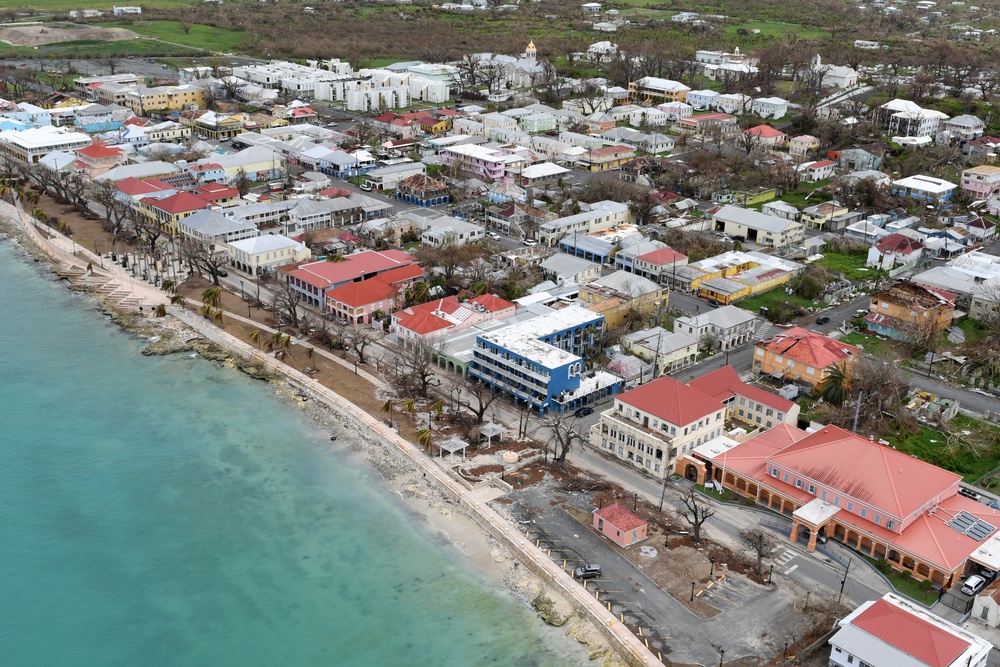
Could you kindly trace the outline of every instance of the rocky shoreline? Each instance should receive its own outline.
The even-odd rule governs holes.
[[[351,428],[347,418],[321,402],[311,400],[288,382],[255,362],[242,359],[210,341],[176,318],[143,316],[120,310],[92,290],[71,286],[75,290],[90,294],[108,317],[125,331],[147,342],[141,353],[147,356],[194,352],[205,359],[233,367],[254,378],[271,382],[277,393],[304,412],[322,433],[337,434],[337,446],[360,458],[381,476],[390,491],[398,495],[405,506],[435,534],[456,548],[485,576],[488,583],[503,588],[534,609],[551,630],[545,633],[550,640],[562,644],[568,658],[580,660],[580,648],[588,660],[607,667],[617,667],[625,665],[604,637],[566,601],[525,567],[520,567],[507,548],[490,535],[427,477],[418,475],[404,455],[373,434],[365,434]],[[6,238],[13,239],[37,262],[49,262],[54,267],[53,260],[10,220],[0,218],[0,230]]]

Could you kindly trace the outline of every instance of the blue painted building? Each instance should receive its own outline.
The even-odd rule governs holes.
[[[892,194],[901,197],[907,197],[933,206],[949,206],[954,192],[958,186],[950,182],[935,177],[922,175],[916,175],[892,181]]]
[[[573,410],[590,405],[619,391],[622,382],[618,376],[602,371],[586,371],[581,354],[599,342],[604,326],[604,317],[578,306],[569,306],[498,330],[477,336],[469,375],[510,396],[516,404],[526,403],[541,414],[551,411]]]

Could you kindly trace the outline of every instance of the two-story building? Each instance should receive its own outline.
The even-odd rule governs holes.
[[[687,335],[668,331],[659,326],[628,334],[621,338],[622,348],[634,355],[653,364],[654,377],[682,370],[696,363],[699,344],[698,340]]]
[[[752,341],[757,324],[757,317],[748,311],[733,305],[725,305],[694,316],[679,316],[674,319],[674,331],[690,336],[700,343],[704,341],[714,341],[712,347],[722,351],[731,351]]]
[[[727,408],[726,419],[737,421],[757,429],[769,429],[779,424],[797,425],[800,408],[798,404],[754,385],[743,382],[732,366],[727,365],[717,370],[690,381],[689,386],[723,403]]]
[[[954,301],[955,295],[944,291],[930,288],[908,281],[902,281],[870,295],[869,312],[864,319],[869,328],[879,334],[901,340],[910,340],[932,336],[943,331],[951,325],[955,312]]]
[[[1000,193],[1000,167],[988,165],[981,165],[963,171],[960,182],[962,190],[968,192],[977,199],[988,199]]]
[[[725,427],[725,406],[719,401],[670,377],[665,376],[616,396],[613,406],[601,413],[600,421],[591,428],[590,439],[591,445],[658,479],[662,479],[673,473],[676,460],[706,442],[723,434]]]
[[[579,301],[589,310],[602,314],[608,326],[614,326],[621,323],[631,312],[647,314],[655,313],[667,307],[668,293],[664,287],[648,279],[620,270],[581,287],[578,296]]]
[[[299,293],[303,301],[317,307],[325,307],[327,292],[349,283],[362,281],[399,267],[408,266],[416,263],[416,259],[407,253],[396,250],[377,251],[365,250],[345,256],[343,262],[320,261],[279,267],[278,272],[283,280],[287,280],[291,289]]]
[[[384,317],[404,304],[406,290],[423,277],[423,271],[416,263],[405,266],[398,267],[361,281],[349,282],[326,292],[324,311],[349,324],[356,325],[370,324],[377,318]]]
[[[297,262],[304,262],[311,258],[311,252],[305,244],[284,236],[267,234],[230,242],[226,248],[231,259],[230,264],[252,276],[256,276],[262,272],[273,272],[276,267]]]
[[[848,371],[859,351],[857,347],[815,332],[798,327],[793,327],[755,345],[752,372],[766,374],[783,381],[800,383],[815,389],[819,387],[834,368],[841,367]]]

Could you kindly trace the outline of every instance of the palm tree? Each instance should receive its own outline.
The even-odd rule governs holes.
[[[251,342],[255,344],[259,350],[260,346],[260,329],[254,329],[249,336]]]
[[[431,430],[427,428],[416,431],[415,435],[417,443],[421,445],[427,451],[431,445],[432,437]]]
[[[221,297],[221,287],[214,287],[205,290],[202,294],[202,300],[205,305],[216,307],[220,305]]]
[[[274,332],[268,339],[266,343],[265,348],[269,351],[273,350],[281,345],[284,335],[279,332]]]
[[[203,303],[200,310],[200,313],[207,318],[212,316],[213,313],[213,309],[210,303]]]
[[[327,255],[326,262],[337,263],[347,262],[346,258],[342,255],[338,253],[335,254]]]
[[[474,293],[476,296],[480,296],[486,293],[489,284],[485,281],[479,281],[470,286],[470,291]]]
[[[211,315],[214,322],[219,326],[223,326],[224,322],[223,317],[223,313],[222,309],[215,309]]]
[[[391,398],[386,400],[381,409],[388,414],[388,418],[389,426],[392,427],[392,416],[393,402]]]
[[[414,412],[415,401],[412,397],[407,399],[404,399],[401,403],[401,408],[410,413]]]
[[[176,282],[172,279],[168,279],[163,281],[161,285],[161,289],[171,294],[176,292]]]
[[[314,351],[314,347],[306,347],[305,350],[305,354],[307,358],[307,359],[312,360]]]
[[[154,313],[157,318],[161,318],[166,316],[167,312],[164,304],[159,304],[154,308]]]
[[[187,304],[186,298],[180,294],[174,294],[170,300],[172,305],[176,305],[182,307],[186,306]]]
[[[850,383],[848,375],[843,364],[835,364],[824,380],[819,393],[820,397],[827,403],[834,406],[842,406],[848,395]]]

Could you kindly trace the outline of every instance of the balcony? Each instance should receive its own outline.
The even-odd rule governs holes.
[[[622,417],[617,413],[612,410],[602,414],[602,422],[606,421],[611,425],[616,426],[620,429],[628,430],[630,429],[637,432],[652,436],[668,445],[672,444],[674,438],[665,432],[646,427],[639,423]]]

